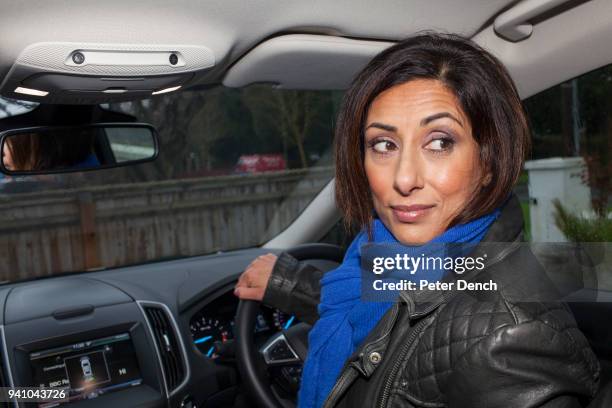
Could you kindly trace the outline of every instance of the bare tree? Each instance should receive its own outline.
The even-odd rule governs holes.
[[[270,92],[269,88],[251,87],[245,91],[245,101],[255,119],[266,120],[277,129],[277,134],[282,135],[284,146],[288,143],[294,145],[298,151],[301,167],[308,167],[308,160],[305,149],[305,139],[316,122],[321,106],[321,97],[320,93],[309,91],[285,90],[277,90]]]

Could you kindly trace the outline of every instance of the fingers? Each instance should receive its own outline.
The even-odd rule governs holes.
[[[253,300],[262,301],[264,292],[263,288],[251,288],[240,286],[241,287],[236,287],[234,291],[234,295],[242,299],[249,300]]]
[[[250,267],[254,267],[260,264],[264,263],[266,264],[276,260],[277,256],[271,253],[266,253],[268,254],[258,256],[258,257],[253,260],[247,267],[248,270]]]
[[[277,258],[277,255],[276,255],[272,253],[268,253],[264,255],[263,254],[263,258],[269,260],[274,260],[274,262]]]
[[[260,269],[271,269],[275,262],[277,258],[275,254],[269,253],[264,255],[259,256],[248,265],[244,272],[240,277],[240,279],[244,279],[248,277],[251,277],[257,274]]]
[[[248,286],[247,283],[246,271],[240,275],[240,276],[236,285],[237,286]]]
[[[261,300],[263,296],[271,271],[278,256],[268,252],[267,254],[261,255],[254,259],[240,276],[236,284],[234,292],[235,295],[242,299],[257,300]]]
[[[256,277],[255,272],[253,268],[248,268],[246,271],[241,274],[235,286],[236,290],[238,288],[250,289],[255,287],[255,279]]]

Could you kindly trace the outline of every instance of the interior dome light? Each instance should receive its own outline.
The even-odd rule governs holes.
[[[18,87],[13,91],[16,93],[24,94],[34,96],[40,96],[42,97],[47,96],[49,92],[34,89],[22,87]]]
[[[171,92],[177,90],[181,88],[180,84],[179,86],[172,87],[163,89],[157,91],[153,91],[152,94],[152,95],[156,95]]]

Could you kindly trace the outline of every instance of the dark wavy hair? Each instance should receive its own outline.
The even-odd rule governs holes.
[[[386,49],[373,58],[354,78],[342,101],[335,129],[335,194],[336,204],[343,214],[346,227],[366,228],[371,239],[372,221],[375,215],[371,194],[364,167],[364,137],[367,114],[372,101],[382,92],[394,86],[416,79],[438,80],[454,93],[470,122],[473,136],[479,147],[480,163],[484,174],[490,172],[492,178],[465,207],[449,226],[467,222],[490,212],[501,205],[509,195],[521,172],[524,160],[530,148],[530,132],[526,115],[516,88],[508,72],[498,59],[470,40],[458,35],[426,32],[406,39]]]
[[[86,130],[76,133],[72,132],[52,131],[41,133],[19,133],[8,137],[5,142],[10,150],[15,171],[35,171],[56,170],[73,166],[83,161],[93,152],[94,134]]]

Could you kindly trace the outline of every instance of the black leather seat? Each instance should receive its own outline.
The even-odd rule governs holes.
[[[612,382],[608,382],[607,384],[602,387],[598,393],[593,401],[589,404],[587,408],[608,408],[612,407]]]
[[[608,283],[597,280],[598,272],[612,275],[612,270],[608,271],[603,263],[606,250],[610,246],[606,243],[588,243],[581,246],[573,243],[561,244],[546,244],[532,244],[532,251],[541,262],[549,277],[555,284],[563,299],[569,306],[573,313],[579,327],[588,340],[599,361],[601,369],[600,384],[600,389],[595,398],[588,407],[593,408],[612,408],[612,287],[607,287]],[[559,250],[559,246],[566,246],[565,250]]]

